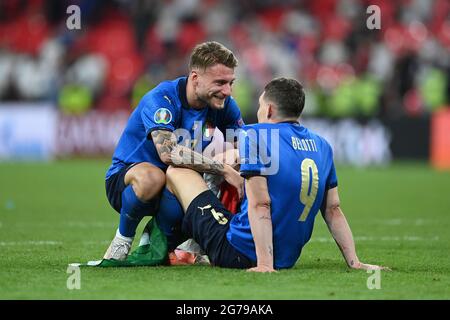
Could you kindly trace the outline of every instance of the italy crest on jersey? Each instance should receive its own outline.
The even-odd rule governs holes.
[[[155,112],[154,117],[154,122],[158,124],[169,124],[172,120],[172,115],[170,111],[166,108],[160,108]]]
[[[204,124],[203,129],[203,134],[205,138],[210,138],[214,135],[214,131],[215,127],[214,126],[211,122],[208,121]]]

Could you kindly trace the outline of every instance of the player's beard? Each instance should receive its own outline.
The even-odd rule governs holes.
[[[214,109],[219,109],[219,110],[224,108],[224,105],[226,97],[225,97],[222,99],[218,98],[217,95],[219,94],[207,94],[209,93],[202,94],[198,93],[197,96],[198,100],[204,103]]]

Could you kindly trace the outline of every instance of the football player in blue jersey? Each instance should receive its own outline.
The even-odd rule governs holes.
[[[277,269],[290,268],[297,262],[304,246],[310,239],[316,215],[320,211],[348,266],[357,269],[381,269],[385,267],[362,263],[357,256],[351,230],[341,209],[337,187],[338,183],[333,158],[332,148],[325,139],[302,126],[298,121],[304,106],[305,96],[301,84],[294,79],[278,78],[268,83],[259,99],[258,124],[245,126],[239,139],[240,174],[245,178],[245,193],[239,212],[235,215],[230,214],[207,187],[201,176],[190,169],[169,167],[167,171],[167,186],[179,200],[185,213],[182,223],[182,230],[188,236],[193,238],[208,255],[212,265],[233,268],[247,268],[251,271],[260,272],[272,272]]]
[[[222,175],[225,180],[243,192],[239,174],[228,165],[202,156],[202,151],[208,144],[212,135],[211,130],[216,127],[222,131],[239,128],[243,123],[238,105],[231,96],[232,88],[235,78],[234,70],[237,65],[237,59],[231,51],[218,42],[206,42],[196,46],[191,54],[189,66],[189,76],[163,82],[145,95],[131,115],[118,143],[112,158],[112,164],[106,174],[106,194],[111,205],[120,215],[119,225],[115,236],[104,256],[105,259],[125,260],[129,252],[137,226],[144,216],[153,215],[158,211],[165,210],[160,216],[164,218],[160,223],[164,229],[174,219],[171,215],[172,207],[179,206],[178,201],[169,193],[162,189],[166,182],[165,171],[168,165],[181,166],[198,171]],[[171,229],[163,230],[170,233]]]

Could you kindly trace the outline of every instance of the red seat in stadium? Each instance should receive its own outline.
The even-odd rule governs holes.
[[[201,24],[196,22],[192,22],[188,23],[185,23],[181,26],[177,36],[177,45],[181,53],[186,53],[190,51],[196,44],[204,41],[206,36],[206,32]]]
[[[109,70],[106,83],[107,89],[111,91],[116,95],[125,95],[129,93],[134,83],[139,76],[143,71],[144,63],[142,57],[136,53],[132,53],[115,59],[110,62]]]
[[[2,44],[14,51],[20,53],[25,53],[33,55],[37,54],[41,46],[49,36],[49,28],[44,16],[41,13],[37,12],[22,15],[17,19],[4,24],[0,28],[0,44]]]
[[[274,7],[276,8],[271,8],[267,10],[264,10],[258,14],[258,17],[263,26],[265,27],[267,31],[272,32],[276,32],[281,29],[280,28],[282,25],[283,19],[286,12],[287,11],[283,8],[279,7],[280,8]]]
[[[147,30],[144,42],[144,55],[149,62],[156,61],[162,61],[166,52],[163,44],[159,36],[156,31],[156,27],[152,26]]]
[[[96,26],[89,32],[87,40],[89,49],[104,55],[109,61],[131,53],[133,53],[137,51],[133,29],[127,19],[120,19],[118,20],[109,20],[102,22],[97,26]]]
[[[105,84],[105,93],[100,99],[99,104],[99,109],[111,111],[119,109],[128,109],[131,103],[128,97],[131,89],[136,80],[143,71],[144,63],[142,56],[138,52],[135,36],[131,22],[128,18],[117,12],[108,12],[106,17],[99,24],[92,27],[86,37],[84,46],[87,50],[101,54],[108,60],[109,66]]]

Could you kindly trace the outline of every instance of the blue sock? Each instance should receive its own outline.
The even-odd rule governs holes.
[[[143,202],[139,199],[137,197],[131,185],[131,184],[126,187],[122,193],[122,206],[120,216],[119,231],[122,236],[129,237],[134,237],[138,225],[142,218],[149,215],[154,214],[154,210],[159,199],[157,197],[153,199],[149,202]]]
[[[181,223],[183,219],[184,215],[181,205],[178,200],[171,192],[164,188],[161,198],[158,212],[156,215],[156,221],[159,227],[167,237],[168,243],[169,251],[173,251],[177,246],[183,242],[185,238],[181,235]]]

